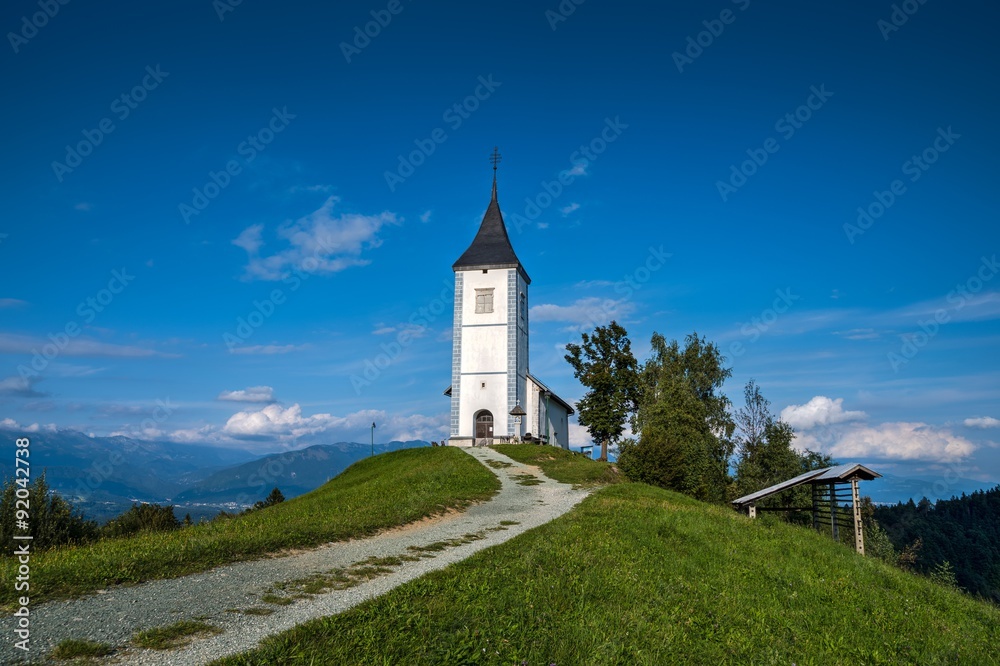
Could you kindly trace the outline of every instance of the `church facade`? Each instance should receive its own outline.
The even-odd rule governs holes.
[[[569,448],[569,418],[574,409],[529,372],[528,288],[531,281],[511,245],[497,199],[496,175],[494,170],[492,196],[477,234],[468,248],[454,264],[455,284],[452,368],[452,385],[444,392],[451,400],[449,444],[463,446],[524,440],[537,440],[564,448]]]

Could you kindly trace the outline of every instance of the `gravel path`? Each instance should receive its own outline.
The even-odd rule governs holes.
[[[251,649],[266,637],[291,628],[313,618],[339,613],[433,570],[437,570],[565,514],[589,493],[548,479],[535,467],[522,465],[488,448],[463,449],[492,469],[501,478],[501,491],[488,502],[362,539],[328,544],[302,553],[223,566],[202,573],[130,587],[117,587],[77,600],[47,603],[31,608],[31,640],[30,663],[45,663],[44,655],[65,638],[88,639],[111,644],[118,650],[106,663],[194,665]],[[411,555],[422,552],[424,557],[387,568],[391,571],[346,589],[329,591],[285,605],[263,603],[260,597],[282,583],[356,564],[368,558]],[[215,636],[196,639],[186,647],[166,651],[141,649],[128,644],[134,632],[198,618],[224,631]],[[29,663],[22,651],[14,648],[13,618],[9,614],[2,617],[2,651],[0,663]],[[266,608],[274,613],[261,616],[231,612],[251,608]],[[537,478],[538,485],[522,485],[527,473]],[[437,543],[438,551],[413,551]]]

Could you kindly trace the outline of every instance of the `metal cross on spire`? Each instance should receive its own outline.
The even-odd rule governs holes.
[[[490,160],[493,166],[494,173],[496,172],[498,164],[500,163],[502,159],[497,146],[495,146],[493,152],[490,157]]]

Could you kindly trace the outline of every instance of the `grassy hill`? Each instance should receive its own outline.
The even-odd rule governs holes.
[[[250,559],[290,548],[307,547],[369,534],[491,497],[500,487],[499,479],[474,459],[456,448],[425,448],[396,451],[357,462],[334,479],[310,493],[263,510],[232,518],[167,532],[145,533],[134,537],[104,540],[83,546],[32,554],[31,598],[34,603],[50,597],[79,595],[114,584],[132,584],[153,579],[168,578],[203,570],[229,562]],[[14,580],[18,564],[14,557],[0,559],[0,603],[9,604],[15,597]]]
[[[602,488],[566,516],[436,573],[432,573],[340,615],[313,621],[266,641],[260,649],[216,663],[223,665],[290,663],[341,664],[647,664],[1000,664],[1000,609],[855,553],[819,534],[771,520],[752,521],[724,507],[711,506],[649,486],[628,483]]]
[[[252,461],[220,470],[193,484],[171,498],[176,505],[197,502],[230,502],[242,497],[246,500],[252,498],[250,502],[261,499],[274,487],[279,487],[286,498],[296,497],[317,488],[357,461],[369,457],[369,446],[355,443],[339,442],[335,444],[319,444],[300,449],[268,455]],[[420,441],[395,442],[376,444],[375,449],[377,454],[399,449],[427,447],[428,443]]]

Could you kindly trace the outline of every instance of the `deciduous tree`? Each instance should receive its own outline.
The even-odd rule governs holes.
[[[635,410],[638,397],[637,365],[626,330],[613,320],[609,325],[597,327],[592,334],[582,333],[582,344],[568,344],[565,358],[573,368],[576,378],[590,390],[577,402],[579,424],[586,426],[592,438],[601,445],[601,460],[607,460],[608,446],[620,439],[626,423]]]
[[[721,502],[725,500],[728,481],[728,465],[732,452],[733,421],[728,411],[729,401],[720,388],[732,370],[724,367],[724,358],[716,345],[694,333],[686,336],[683,349],[676,340],[667,343],[662,335],[654,333],[651,341],[652,353],[640,372],[639,403],[634,425],[640,434],[637,442],[623,446],[619,459],[620,468],[629,478],[681,491],[700,499]]]

